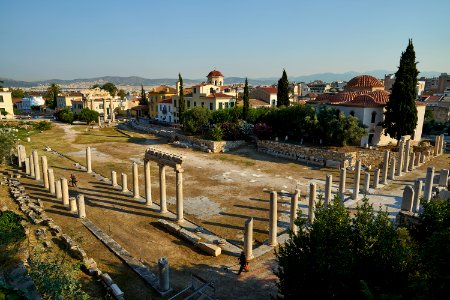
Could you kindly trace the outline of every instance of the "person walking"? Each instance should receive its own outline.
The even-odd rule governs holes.
[[[72,187],[77,187],[77,179],[74,174],[71,174],[70,177],[70,179]]]
[[[239,262],[240,268],[237,274],[238,275],[240,275],[242,271],[248,272],[248,262],[245,255],[244,251],[242,251],[240,257],[238,258]]]

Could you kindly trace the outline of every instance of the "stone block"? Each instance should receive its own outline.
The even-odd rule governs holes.
[[[117,284],[112,284],[110,287],[111,291],[115,298],[116,297],[118,299],[123,299],[124,295],[124,292],[120,290],[120,289]]]
[[[407,211],[411,212],[412,210],[414,194],[414,188],[408,185],[404,187],[402,202],[401,206],[401,210],[403,211]]]
[[[179,231],[180,236],[185,239],[194,244],[195,244],[201,240],[201,238],[197,235],[183,228]]]
[[[169,232],[176,234],[180,233],[179,232],[182,228],[176,224],[168,222],[168,221],[161,219],[159,219],[158,222],[160,225],[167,229],[168,229]]]
[[[79,260],[82,260],[86,258],[87,256],[86,252],[81,248],[78,246],[72,246],[70,250],[72,256],[75,258]]]
[[[202,242],[198,242],[196,245],[199,249],[203,251],[212,256],[216,257],[220,255],[221,253],[221,248],[216,245],[209,243]]]
[[[93,258],[89,258],[89,259],[84,258],[83,263],[83,267],[85,267],[87,269],[97,268],[97,264],[95,260]]]
[[[332,160],[326,160],[326,167],[335,168],[339,169],[341,167],[341,163],[340,161]]]

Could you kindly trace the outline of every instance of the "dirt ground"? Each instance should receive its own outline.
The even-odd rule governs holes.
[[[166,139],[147,134],[128,132],[132,138],[119,133],[112,128],[90,129],[82,125],[75,126],[58,124],[52,130],[34,135],[29,143],[24,143],[28,155],[34,149],[48,158],[50,168],[54,169],[56,178],[75,174],[79,180],[78,188],[70,188],[71,197],[82,192],[86,198],[86,209],[88,218],[110,235],[134,256],[138,258],[156,272],[158,258],[166,255],[171,266],[171,285],[176,292],[189,283],[191,271],[216,282],[216,295],[221,299],[266,299],[276,294],[275,277],[271,269],[275,267],[273,252],[251,262],[252,272],[236,278],[234,266],[230,272],[223,267],[237,264],[236,258],[224,255],[214,258],[206,256],[179,239],[155,226],[155,222],[162,217],[159,212],[148,209],[128,195],[124,195],[107,184],[75,168],[74,161],[85,165],[85,148],[89,145],[92,149],[92,162],[94,171],[108,177],[115,169],[120,185],[120,173],[128,173],[128,186],[132,187],[131,168],[134,161],[139,163],[141,195],[144,191],[143,158],[145,149],[149,146],[184,156],[184,178],[185,218],[202,226],[237,245],[242,245],[244,221],[249,217],[254,217],[254,236],[256,246],[268,238],[269,195],[265,190],[274,190],[292,192],[297,188],[301,190],[300,206],[306,214],[307,202],[305,197],[310,182],[317,182],[319,189],[324,189],[325,174],[333,174],[334,189],[337,189],[339,175],[336,169],[312,167],[256,152],[254,148],[246,146],[228,153],[211,154],[170,146]],[[112,277],[130,299],[148,299],[157,296],[84,228],[82,224],[33,179],[22,179],[27,191],[44,202],[48,214],[66,231],[82,238],[82,245],[99,263],[101,269],[112,273]],[[284,231],[289,221],[289,199],[282,197],[279,201],[279,232]],[[174,211],[175,189],[175,172],[167,171],[166,176],[169,210]],[[153,162],[151,168],[153,201],[159,204],[158,168]],[[391,187],[389,193],[400,195],[404,185],[400,182],[397,187]],[[66,155],[69,159],[44,151],[44,145]],[[437,164],[448,166],[448,155],[439,157]],[[347,186],[351,187],[353,172],[347,171]],[[422,165],[421,173],[424,178],[426,167]]]

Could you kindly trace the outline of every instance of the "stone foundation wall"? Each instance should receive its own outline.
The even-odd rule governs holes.
[[[314,165],[336,168],[350,166],[354,164],[357,157],[357,152],[347,152],[347,153],[324,149],[308,147],[271,141],[265,140],[257,140],[257,147],[258,151],[276,156],[294,160]]]
[[[181,131],[168,127],[159,126],[155,125],[144,125],[134,122],[129,122],[128,125],[134,129],[148,133],[156,134],[165,137],[169,138],[169,141],[173,143],[174,145],[182,147],[187,147],[213,153],[227,152],[233,149],[245,144],[245,141],[241,140],[235,141],[213,141],[201,139],[193,136],[187,136],[181,133]]]

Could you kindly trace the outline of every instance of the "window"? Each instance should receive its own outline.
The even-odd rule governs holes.
[[[190,100],[188,100],[187,103],[187,107],[190,108]]]
[[[194,86],[193,91],[193,93],[196,94],[196,88]]]
[[[168,112],[171,112],[171,108],[172,107],[168,106]]]
[[[375,123],[377,113],[374,111],[373,110],[371,117],[371,123]]]
[[[354,117],[355,116],[355,112],[354,111],[350,111],[350,115]]]
[[[217,80],[215,80],[214,83],[215,86],[217,86]]]
[[[210,93],[214,93],[214,89],[212,88],[210,88]]]
[[[234,107],[234,102],[230,102],[230,107]]]
[[[220,101],[219,105],[219,109],[222,109],[223,107],[223,105]]]
[[[228,102],[225,103],[225,108],[228,108]]]
[[[210,110],[213,110],[213,103],[210,103]]]
[[[196,107],[196,102],[194,100],[194,107]]]
[[[173,106],[176,107],[176,100],[173,101]]]
[[[201,102],[201,107],[204,107],[204,102]]]

